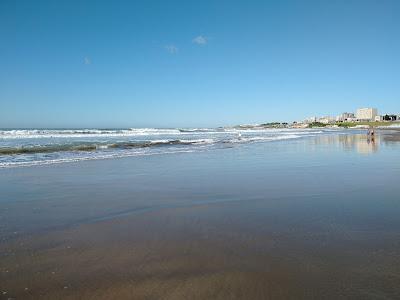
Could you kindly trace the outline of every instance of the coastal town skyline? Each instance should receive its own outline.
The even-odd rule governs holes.
[[[315,114],[316,115],[309,114],[308,117],[291,120],[274,119],[260,122],[247,122],[239,124],[220,124],[214,127],[248,126],[256,126],[270,124],[307,124],[318,123],[328,125],[333,125],[339,122],[347,122],[351,123],[364,122],[400,122],[400,113],[396,113],[396,111],[387,112],[383,112],[376,107],[360,107],[353,111],[349,110],[341,110],[344,112],[337,114],[327,113],[323,113],[319,115]],[[20,127],[0,127],[0,129],[67,129],[65,128],[77,129],[88,128],[92,129],[99,128],[97,129],[110,128],[142,128],[133,126],[119,127],[105,126],[107,127],[95,126],[80,126],[58,127]],[[155,126],[147,128],[195,128],[196,126],[193,127],[185,126],[170,127],[166,126]],[[204,126],[204,128],[214,128],[211,126]]]
[[[315,116],[306,118],[301,122],[308,123],[319,122],[325,124],[333,123],[338,122],[360,122],[365,121],[369,122],[394,121],[400,121],[400,114],[392,112],[380,113],[379,109],[375,107],[363,107],[359,108],[354,112],[347,111],[337,115],[333,115],[329,114],[321,116]]]

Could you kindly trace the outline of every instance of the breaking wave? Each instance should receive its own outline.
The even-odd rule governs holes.
[[[129,128],[131,129],[37,129],[0,130],[0,168],[22,166],[28,166],[86,160],[145,155],[200,151],[230,147],[235,145],[293,139],[316,135],[325,132],[321,130],[270,129],[254,128],[249,129],[235,128],[222,128],[212,129],[206,128],[184,129]]]
[[[108,144],[89,143],[77,144],[47,145],[32,146],[12,147],[0,148],[0,155],[32,154],[37,153],[49,153],[71,151],[84,151],[86,152],[103,150],[108,149],[127,149],[140,148],[157,147],[173,145],[185,145],[204,144],[211,143],[213,140],[153,140],[155,141],[135,142],[124,142]]]

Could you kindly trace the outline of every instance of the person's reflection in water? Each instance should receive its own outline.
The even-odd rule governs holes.
[[[365,151],[359,151],[359,153],[366,154],[377,152],[378,148],[378,145],[375,144],[375,132],[373,127],[371,126],[369,126],[367,134],[367,149],[362,149]]]
[[[370,125],[368,129],[367,136],[367,143],[370,144],[370,143],[374,144],[375,142],[375,133],[373,127]]]
[[[372,133],[371,138],[370,139],[372,144],[376,143],[375,142],[375,136],[373,132]]]

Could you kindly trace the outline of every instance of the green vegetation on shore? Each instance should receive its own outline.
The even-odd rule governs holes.
[[[359,126],[370,126],[374,127],[381,126],[389,126],[393,124],[400,124],[399,122],[381,121],[377,122],[336,122],[333,124],[326,124],[318,122],[314,122],[309,124],[309,128],[320,127],[325,127],[335,125],[339,127],[345,128],[349,128]]]
[[[332,127],[351,128],[359,126],[386,127],[391,125],[396,124],[400,125],[400,122],[392,121],[378,121],[376,122],[339,122],[331,123],[327,124],[319,122],[314,122],[307,124],[300,123],[298,124],[308,126],[308,128],[317,128]],[[293,125],[285,122],[268,122],[270,123],[265,123],[258,125],[238,125],[233,128],[245,129],[260,128],[290,128],[298,123],[294,122]]]
[[[310,123],[309,126],[310,128],[319,127],[325,127],[329,124],[325,124],[320,122],[312,122],[314,123]]]
[[[265,128],[283,128],[287,127],[288,123],[284,122],[280,123],[282,122],[268,122],[270,123],[265,123],[258,125]]]
[[[370,126],[374,127],[379,126],[389,126],[393,124],[400,124],[397,122],[392,122],[388,121],[382,122],[384,121],[380,121],[376,122],[337,122],[335,123],[337,126],[346,128],[350,127],[354,127],[358,125],[366,126]]]

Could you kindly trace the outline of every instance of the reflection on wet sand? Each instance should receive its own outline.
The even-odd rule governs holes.
[[[387,129],[381,131],[382,138],[382,142],[386,145],[388,146],[395,145],[400,143],[400,129]]]
[[[381,143],[381,139],[380,135],[370,136],[361,132],[360,134],[349,134],[331,135],[321,136],[315,139],[315,144],[321,144],[341,147],[345,151],[354,151],[360,154],[372,154],[378,152],[380,143]]]
[[[341,143],[345,149],[351,148],[356,151],[360,154],[372,154],[378,152],[379,149],[380,137],[379,135],[371,136],[370,136],[362,134],[358,135],[347,135],[345,140],[343,141],[342,139]]]

